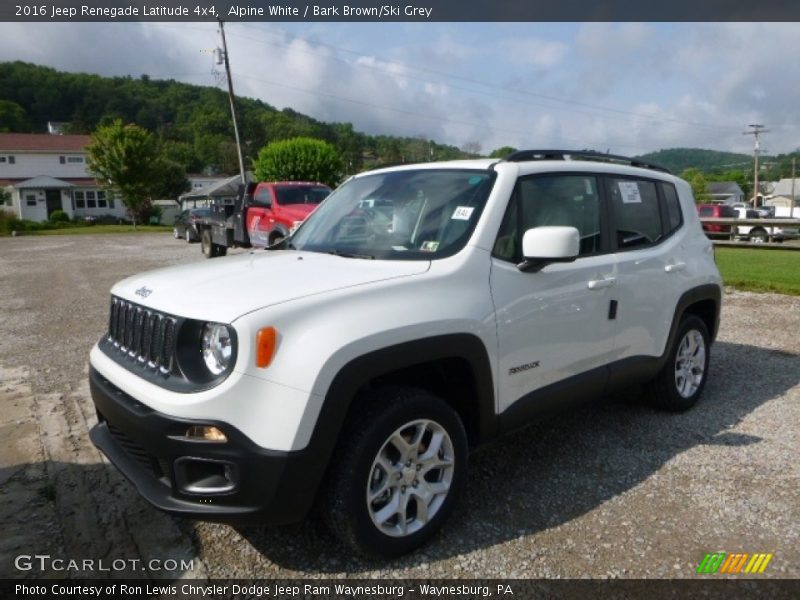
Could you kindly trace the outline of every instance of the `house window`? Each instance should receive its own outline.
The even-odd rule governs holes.
[[[27,194],[26,197],[26,205],[29,206],[33,206],[35,207],[37,203],[35,194]]]
[[[76,209],[85,209],[85,199],[83,191],[75,191],[74,194],[75,205]]]
[[[89,191],[85,192],[87,204],[87,208],[96,208],[97,206],[95,198],[95,192],[93,191]]]
[[[8,163],[11,164],[15,164],[15,156],[11,155],[13,156],[8,156]]]
[[[71,157],[67,157],[66,161],[69,163],[82,163],[84,162],[84,158],[80,156],[69,156]]]
[[[65,164],[66,162],[66,157],[64,156],[60,156],[59,158],[60,164]]]
[[[105,193],[102,191],[98,191],[97,193],[96,191],[97,202],[98,208],[107,208],[107,202],[105,197]]]
[[[3,156],[0,156],[0,163],[6,163],[7,161],[7,157]]]

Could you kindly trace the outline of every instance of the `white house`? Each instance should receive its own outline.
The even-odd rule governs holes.
[[[122,202],[107,195],[99,184],[88,172],[86,163],[88,154],[86,149],[91,137],[84,135],[61,135],[39,134],[0,133],[0,187],[10,191],[11,197],[2,208],[13,211],[19,218],[36,221],[45,221],[56,210],[62,210],[71,217],[103,216],[108,215],[119,218],[126,217],[126,210]]]

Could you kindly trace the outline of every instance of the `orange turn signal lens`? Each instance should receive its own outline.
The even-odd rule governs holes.
[[[257,334],[256,345],[256,366],[260,368],[265,368],[270,364],[274,356],[275,351],[277,334],[274,327],[266,327],[259,330]]]

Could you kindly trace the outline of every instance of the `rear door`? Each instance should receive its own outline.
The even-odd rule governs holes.
[[[612,217],[612,238],[617,250],[616,256],[618,285],[617,330],[614,353],[617,359],[660,356],[663,352],[677,302],[682,290],[686,289],[687,267],[689,258],[680,233],[683,220],[675,186],[671,183],[633,177],[607,177],[606,185]]]

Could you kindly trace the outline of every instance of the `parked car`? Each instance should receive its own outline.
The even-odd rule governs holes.
[[[89,381],[98,419],[90,438],[152,504],[174,515],[222,522],[298,523],[316,506],[344,545],[367,556],[399,556],[423,544],[443,525],[466,486],[468,451],[537,417],[636,384],[646,384],[646,399],[665,411],[686,411],[699,400],[707,381],[711,347],[718,329],[722,287],[710,241],[702,234],[690,184],[659,167],[628,158],[590,152],[530,150],[504,158],[405,165],[361,173],[343,184],[292,234],[268,250],[140,274],[117,283],[111,290],[109,328],[91,351]]]
[[[200,241],[200,232],[198,228],[198,223],[210,216],[211,212],[210,208],[195,208],[182,211],[175,221],[173,232],[174,239],[184,239],[190,243]]]
[[[698,204],[697,211],[700,218],[737,218],[738,214],[734,208],[730,206],[722,204]],[[702,229],[712,237],[729,236],[733,230],[731,225],[727,225],[712,223],[702,223]]]

